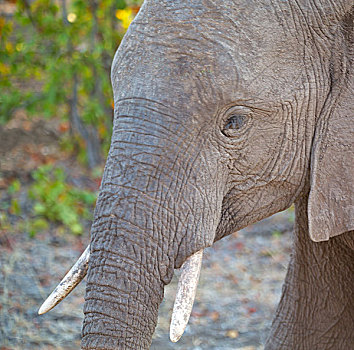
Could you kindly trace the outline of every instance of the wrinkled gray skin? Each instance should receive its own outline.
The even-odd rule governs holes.
[[[115,117],[113,135],[93,224],[82,343],[82,349],[148,349],[156,324],[159,305],[162,301],[164,286],[170,282],[175,268],[179,268],[190,255],[237,230],[296,204],[295,244],[282,296],[266,346],[266,350],[277,349],[339,350],[352,349],[354,342],[354,253],[353,232],[354,228],[353,177],[353,75],[352,66],[353,16],[352,1],[336,0],[300,0],[294,1],[260,0],[146,0],[139,14],[130,27],[114,59],[112,71],[112,80],[115,99]],[[230,120],[234,115],[239,125],[235,128]]]

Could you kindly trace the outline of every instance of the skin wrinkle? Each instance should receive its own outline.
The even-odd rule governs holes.
[[[101,299],[107,298],[107,300],[109,300],[109,296],[119,297],[123,295],[129,296],[129,295],[124,288],[120,288],[116,286],[114,286],[108,283],[102,283],[102,282],[97,284],[98,287],[103,287],[104,291],[105,291]],[[134,282],[138,284],[142,282],[142,278],[138,279],[133,279],[133,277],[130,281],[130,282]],[[141,299],[137,298],[135,300],[141,303],[145,303],[145,299]],[[121,271],[127,274],[131,274],[131,270],[123,270]],[[107,265],[107,267],[112,267],[115,271],[117,267],[116,265],[115,265]],[[116,294],[110,293],[110,289],[111,290],[116,292]],[[110,273],[109,270],[105,270],[106,273]],[[153,292],[152,288],[148,291]],[[111,272],[112,276],[115,272]],[[152,280],[150,282],[147,278],[147,280],[150,284]],[[148,277],[148,274],[145,276],[144,277]],[[121,257],[125,258],[127,257],[123,256]],[[123,263],[126,263],[125,259]],[[144,279],[145,282],[145,278]]]
[[[123,118],[127,116],[125,116],[120,114],[118,109],[121,102],[125,103],[130,102],[134,105],[140,106],[136,103],[138,102],[147,102],[152,105],[156,104],[158,108],[154,109],[149,105],[143,107],[154,112],[158,112],[159,114],[164,115],[178,122],[178,119],[177,119],[175,114],[168,113],[168,111],[178,114],[176,109],[175,111],[162,103],[161,102],[152,100],[145,97],[130,97],[128,98],[123,98],[116,100],[115,101],[115,106],[118,106],[116,110],[115,111],[119,116],[119,118]],[[162,108],[166,109],[166,111],[163,111]],[[159,126],[161,125],[156,125]]]
[[[279,147],[277,147],[278,149],[278,154],[274,155],[274,157],[270,159],[269,158],[269,163],[268,163],[270,166],[269,170],[267,167],[265,168],[263,174],[262,172],[260,176],[263,178],[266,178],[265,173],[271,174],[275,174],[278,173],[275,168],[279,166],[280,159],[282,159],[281,152],[283,150],[283,146],[286,139],[286,133],[287,131],[285,125],[286,125],[284,122],[284,133],[280,139],[281,139],[281,143]],[[274,181],[274,178],[273,180],[270,181]]]
[[[182,176],[180,177],[178,176],[180,175],[177,175],[177,179],[180,178],[181,178],[183,180],[186,178]],[[145,163],[141,162],[139,164],[143,165]],[[181,166],[179,169],[183,169]],[[131,156],[130,159],[132,159]],[[161,156],[160,159],[162,158]],[[153,174],[152,176],[154,176]],[[158,165],[157,166],[158,168]],[[186,171],[187,173],[187,170]],[[157,171],[156,172],[157,174]]]
[[[302,20],[306,26],[306,30],[303,30],[303,34],[304,33],[311,35],[312,38],[311,43],[313,43],[314,46],[317,52],[321,52],[322,50],[317,46],[322,42],[318,42],[315,38],[312,30],[309,30],[311,27],[310,23],[309,23],[306,15],[302,9],[300,5],[298,0],[294,0],[294,1],[297,6],[299,13],[300,11],[301,17],[300,24],[302,27]],[[306,47],[307,45],[308,47],[307,42],[304,35],[304,40]],[[291,2],[290,5],[291,7]]]
[[[156,201],[156,204],[159,204],[159,210],[162,210],[163,208],[163,211],[169,214],[173,217],[179,218],[178,217],[178,215],[176,215],[176,211],[171,209],[168,207],[164,205],[164,203],[159,202],[157,198],[153,197],[149,197],[150,200]],[[144,229],[144,227],[140,227],[135,224],[137,223],[132,223],[128,222],[131,224],[137,227],[142,230]],[[133,189],[135,188],[131,187],[121,186],[127,189]],[[160,186],[162,186],[162,183],[160,183]],[[120,219],[122,220],[121,217]]]
[[[192,143],[192,139],[190,137],[190,140],[186,147],[185,152],[187,155],[190,151],[190,148]],[[175,167],[178,161],[178,154],[177,156],[176,154],[175,159],[172,164],[171,171],[174,170]],[[185,135],[182,135],[182,132],[176,143],[178,144],[182,144],[182,139],[185,139]],[[157,173],[159,169],[162,165],[162,163],[159,163],[156,168],[156,172],[154,173]],[[179,171],[181,168],[187,175],[187,170],[188,169],[184,170],[184,167],[179,167]],[[190,174],[188,175],[187,176],[187,178],[186,183],[189,178]],[[183,182],[181,185],[181,188],[185,187],[184,186]],[[189,163],[191,163],[187,161],[187,165]],[[182,182],[184,178],[182,176]],[[179,177],[179,174],[176,176]],[[174,154],[175,152],[171,153]],[[196,151],[195,153],[197,153]]]
[[[185,178],[185,183],[182,183],[181,187],[183,188],[188,182],[192,173],[192,169],[197,167],[195,167],[196,158],[197,160],[199,155],[200,158],[200,154],[194,159],[191,163],[188,159],[187,163],[190,167],[189,174],[187,169],[186,168],[185,172],[187,175]],[[176,160],[172,165],[172,170],[174,169],[175,165],[177,162],[177,157]],[[188,153],[189,149],[191,145],[191,142],[187,147],[186,153]],[[197,152],[193,152],[196,154],[197,154]],[[179,201],[179,198],[176,200]],[[181,169],[182,167],[178,168]],[[198,188],[195,189],[199,190]],[[199,137],[199,135],[196,136]],[[207,166],[206,169],[208,169]],[[207,197],[208,196],[204,197],[207,198]]]
[[[148,129],[145,131],[144,129],[140,129],[139,132],[140,135],[144,137],[145,136],[156,138],[158,141],[161,137],[163,140],[163,138],[167,139],[169,134],[165,133],[166,131],[165,129],[164,132],[162,132],[159,130],[161,136],[160,137],[160,138],[156,135],[149,133],[150,130]],[[131,130],[127,129],[123,131],[126,133],[136,134],[136,130],[134,129]],[[149,147],[148,143],[146,146],[147,147]]]
[[[316,45],[318,42],[321,46],[321,47],[317,49],[317,51],[321,60],[322,60],[322,57],[325,57],[329,55],[329,53],[328,48],[324,44],[325,40],[315,40],[317,39],[313,36],[317,29],[320,28],[322,29],[327,27],[319,25],[315,27],[313,23],[307,23],[308,27],[308,31],[313,37],[313,41]],[[316,17],[316,13],[320,13],[320,11],[318,5],[313,1],[314,2],[309,2],[309,6],[312,10],[313,16],[311,20],[318,24],[318,17],[317,15]],[[331,32],[331,27],[333,27],[332,23],[329,27],[330,29],[325,33],[323,32],[324,37],[330,40],[333,36]],[[322,65],[317,65],[318,68],[316,68],[316,65],[313,65],[315,69],[321,69],[321,67],[325,67],[328,65],[326,64],[320,64]],[[324,14],[322,10],[322,14],[319,18],[322,20],[329,18],[325,15]],[[318,11],[314,10],[312,6],[316,7],[317,10]],[[305,19],[307,18],[304,14],[303,17]],[[311,55],[309,55],[309,58],[311,58]],[[299,4],[300,8],[302,7]],[[344,6],[341,7],[344,9]],[[323,60],[322,63],[324,63]]]
[[[95,319],[99,320],[99,316],[104,316],[104,317],[109,319],[114,322],[114,318],[110,315],[102,311],[98,311],[100,312],[94,313],[88,312],[89,316],[91,314],[93,319]],[[134,334],[134,327],[130,327],[135,324],[132,321],[130,324],[125,327],[127,332],[130,333]],[[128,311],[128,307],[121,304],[116,303],[116,307],[120,309],[124,312],[126,312]],[[99,302],[110,302],[110,300],[109,299],[105,300],[100,299],[96,299],[98,303]],[[133,318],[133,320],[137,318],[134,314],[132,314]],[[114,295],[112,295],[113,299],[114,299],[117,297]],[[124,319],[120,320],[123,321],[123,320]],[[116,329],[113,330],[116,331]]]
[[[138,321],[138,317],[134,315],[130,315],[131,317],[131,323],[125,327],[124,328],[124,333],[131,336],[136,337],[137,333],[142,333],[140,329]],[[112,324],[112,327],[107,327],[107,330],[111,332],[110,336],[113,337],[120,339],[123,332],[115,327],[113,327],[114,323],[108,322],[107,321],[107,326]],[[109,315],[108,315],[103,312],[97,312],[96,317],[91,316],[93,319],[93,321],[98,320],[97,315],[100,315],[102,319],[103,318],[107,318],[113,320],[115,320]],[[97,331],[95,331],[90,334],[100,334],[104,335],[105,334]],[[88,313],[89,317],[93,313]],[[123,323],[124,319],[119,320]],[[99,298],[96,302],[100,302]],[[147,319],[147,321],[153,321],[148,319]]]
[[[113,299],[115,304],[120,305],[120,307],[125,307],[128,309],[129,298],[133,292],[130,292],[130,294],[126,293],[127,286],[123,284],[122,288],[116,287],[112,287],[112,284],[102,282],[98,282],[96,289],[97,293],[91,292],[90,296],[89,301],[94,301],[98,300],[101,302],[112,302]],[[140,305],[146,305],[148,299],[151,303],[154,299],[144,294],[142,298],[140,295],[142,290],[141,288],[137,289],[135,299],[134,297],[134,302]],[[141,286],[147,288],[147,290],[150,294],[154,292],[154,288],[148,288],[148,284],[145,283]],[[142,282],[130,281],[129,285],[130,289],[133,284],[137,286]],[[114,321],[116,313],[110,315]],[[159,303],[159,299],[156,304],[156,308]],[[151,307],[148,304],[146,307],[147,308]],[[113,296],[113,298],[109,297]],[[104,293],[101,292],[104,291]]]
[[[121,226],[121,227],[117,225],[115,226],[112,225],[113,219],[112,221],[112,217],[111,216],[108,222],[109,226],[108,232],[114,229],[117,230],[115,231],[119,230],[123,231],[127,229],[126,225]],[[134,227],[134,229],[138,228],[136,229],[143,231],[145,230],[145,226],[144,228],[139,227],[136,223],[132,223],[132,222],[125,219],[126,218],[119,217],[119,221],[123,223],[126,222],[126,224],[127,224]],[[109,248],[112,245],[107,245],[106,250],[107,252],[113,253]],[[130,242],[138,244],[137,242],[133,241]],[[103,224],[101,221],[101,225],[105,225],[104,221]],[[133,230],[129,231],[132,233],[135,231]],[[151,242],[149,236],[148,242]],[[117,252],[117,254],[121,254],[121,252]],[[130,240],[128,239],[130,238],[126,237],[127,240]],[[100,249],[96,251],[100,251],[102,249]],[[93,252],[96,250],[92,249]],[[119,256],[121,255],[116,255]]]
[[[274,171],[274,167],[277,165],[277,161],[276,157],[274,157],[274,158],[270,160],[273,162],[273,169],[272,167],[270,171],[267,172],[272,173],[277,173]],[[277,148],[279,149],[280,151],[283,147],[281,146]],[[260,177],[264,177],[264,173],[263,174],[261,173]],[[265,172],[268,170],[267,166],[265,170],[264,168],[264,172]],[[281,141],[284,141],[285,137],[281,139],[283,140]],[[277,158],[280,158],[279,155]],[[291,130],[290,131],[291,133]]]
[[[184,144],[178,142],[185,138],[185,130],[182,129],[180,132],[180,137],[176,140],[178,141],[170,140],[168,141],[171,142],[175,145],[179,147]],[[145,123],[150,123],[153,127],[157,127],[160,128],[161,126],[161,124],[153,121],[154,120],[143,118],[140,119]],[[170,133],[171,133],[171,130],[167,128],[164,130]],[[176,123],[176,126],[180,125],[180,123]],[[170,115],[164,114],[166,116],[170,117]],[[118,118],[122,118],[121,116]],[[168,137],[165,138],[168,139]],[[158,131],[160,131],[159,129]],[[118,130],[117,132],[119,132]]]
[[[120,288],[109,283],[105,283],[101,281],[98,281],[97,289],[96,287],[97,292],[104,291],[106,292],[97,294],[97,298],[95,293],[91,293],[89,300],[96,300],[100,302],[112,302],[112,300],[116,300],[113,302],[123,308],[124,305],[128,306],[129,299],[130,294],[126,292],[126,287],[120,289]],[[158,303],[155,303],[154,299],[150,298],[148,294],[142,294],[144,286],[146,288],[150,285],[145,283],[141,286],[139,282],[132,281],[137,287],[139,286],[142,288],[137,289],[137,294],[135,298],[134,297],[134,302],[142,305],[146,305],[148,300],[156,305],[156,311]],[[116,297],[112,299],[108,298],[110,294],[111,295],[110,291],[117,293],[113,295]],[[147,290],[150,294],[155,290],[152,288]],[[114,320],[116,314],[111,314],[111,318]],[[151,306],[147,305],[146,307],[147,309]],[[130,287],[132,284],[130,281]]]
[[[324,19],[326,18],[322,16],[320,10],[315,1],[311,2],[309,2],[310,7],[312,8],[315,19],[315,21],[317,24],[316,28],[312,23],[311,28],[322,40],[329,40],[332,38],[327,34],[329,33],[325,33],[323,29],[321,28],[325,26]]]
[[[294,33],[293,27],[290,26],[288,22],[288,18],[290,18],[289,13],[284,11],[286,10],[282,8],[280,4],[276,4],[273,0],[270,0],[270,5],[273,7],[275,15],[278,21],[283,29],[283,33],[287,36],[287,35],[291,35],[295,38],[297,39],[297,33]],[[288,10],[288,7],[285,9]],[[286,24],[286,29],[285,27]]]
[[[297,156],[300,161],[306,159],[306,154],[308,154],[309,150],[306,150],[307,143],[300,143],[300,147],[305,151],[301,152],[298,148],[296,151]],[[311,95],[310,92],[307,94],[308,98],[303,104],[296,103],[296,106],[302,106],[299,108],[303,109],[304,107],[307,108],[307,116],[310,116],[314,113],[312,113],[308,110],[310,103],[311,99]],[[302,178],[300,181],[300,185],[298,190],[293,200],[296,200],[298,194],[302,193],[304,182],[304,180],[306,176],[304,172]],[[303,127],[299,125],[297,125],[297,129],[298,139],[299,137],[299,133],[303,133],[305,128],[309,126],[305,123]],[[289,176],[293,171],[293,170],[296,166],[295,161],[293,161],[290,168],[289,169]],[[302,115],[302,110],[299,111],[301,112],[295,113],[297,112],[293,111],[292,115],[295,115],[301,113]],[[291,118],[290,118],[292,122],[293,123],[295,119]],[[293,125],[292,131],[293,130],[295,129],[294,124],[291,125]],[[297,101],[297,97],[295,97],[295,101]],[[300,119],[299,122],[300,124]]]
[[[223,208],[222,216],[225,218],[224,222],[219,223],[219,227],[218,227],[216,236],[218,240],[219,239],[224,236],[219,232],[224,232],[227,234],[237,231],[232,226],[233,219],[242,217],[242,227],[239,223],[237,230],[241,229],[247,226],[252,222],[255,222],[257,217],[265,210],[274,213],[278,211],[277,209],[271,210],[269,205],[267,204],[255,210],[255,203],[259,203],[257,202],[256,197],[252,197],[249,193],[242,193],[239,197],[246,197],[248,203],[253,203],[251,209],[247,215],[240,215],[240,209],[241,205],[239,205],[237,201],[232,202],[234,206],[226,205],[226,213]],[[259,195],[262,196],[261,192]]]
[[[297,148],[296,150],[292,150],[293,157],[286,163],[285,164],[285,169],[281,171],[280,172],[284,174],[287,177],[291,176],[291,174],[295,173],[299,159],[300,158],[301,160],[301,153]],[[301,133],[302,129],[299,125],[296,125],[296,129],[294,123],[294,119],[292,116],[296,115],[293,109],[293,105],[289,104],[291,110],[290,113],[287,113],[288,119],[290,119],[292,124],[292,128],[289,128],[288,131],[290,132],[295,131],[293,132],[295,133],[291,135],[297,134]],[[290,140],[293,141],[292,144],[296,141],[294,137],[289,137]],[[302,190],[300,186],[298,192],[299,192],[303,191]],[[295,103],[296,107],[298,107],[298,103]],[[296,99],[295,97],[295,101],[297,102]],[[283,147],[280,148],[283,149]]]
[[[247,81],[245,87],[247,88],[251,88],[255,85],[253,84],[258,84],[258,77],[256,77],[248,83]],[[269,65],[265,66],[263,70],[261,72],[260,70],[260,75],[265,72],[271,70],[269,69],[275,65],[275,62],[270,62]],[[266,87],[264,87],[262,92],[264,92],[266,89]]]

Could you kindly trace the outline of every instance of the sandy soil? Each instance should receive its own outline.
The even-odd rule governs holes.
[[[276,215],[220,241],[205,252],[200,282],[191,318],[185,333],[180,341],[174,344],[169,341],[168,330],[177,280],[175,276],[171,284],[166,288],[164,301],[160,308],[159,321],[151,348],[156,350],[187,349],[229,350],[233,349],[254,350],[262,349],[279,297],[290,253],[293,212],[290,210]],[[37,311],[41,303],[81,253],[88,242],[89,237],[58,236],[47,234],[31,239],[24,235],[1,235],[0,244],[0,350],[53,349],[79,349],[85,283],[81,284],[67,299],[46,315],[38,316]]]

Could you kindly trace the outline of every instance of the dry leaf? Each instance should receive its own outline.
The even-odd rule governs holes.
[[[237,330],[229,330],[226,332],[226,336],[230,338],[234,339],[238,337],[239,333]]]

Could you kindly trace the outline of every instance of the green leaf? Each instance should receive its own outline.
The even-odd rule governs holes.
[[[36,202],[38,203],[35,203],[34,207],[32,208],[34,208],[34,212],[38,215],[44,215],[46,212],[46,208],[44,204],[40,203]]]
[[[19,180],[16,179],[12,181],[8,188],[8,192],[11,196],[12,195],[16,193],[20,191],[19,190],[21,189],[21,184]]]
[[[78,235],[81,235],[83,231],[83,226],[81,224],[77,223],[70,225],[71,229],[71,230],[74,234]]]
[[[33,230],[38,231],[36,232],[40,231],[47,230],[49,226],[48,221],[42,218],[38,218],[33,221],[31,226]]]
[[[19,203],[17,199],[12,199],[11,201],[10,212],[11,214],[16,215],[20,215],[21,211],[21,208]]]

